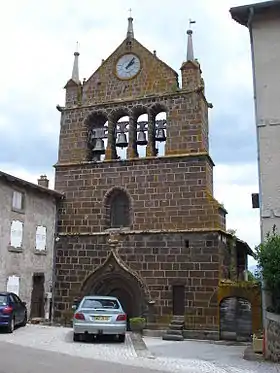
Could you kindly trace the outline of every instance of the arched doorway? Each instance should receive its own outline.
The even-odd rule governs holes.
[[[147,302],[149,298],[148,288],[138,275],[123,262],[114,251],[111,251],[105,262],[88,277],[84,283],[81,290],[83,295],[101,295],[106,296],[110,295],[118,298],[124,310],[129,318],[134,317],[144,316],[147,311]]]
[[[141,315],[142,311],[141,302],[142,304],[142,298],[141,293],[137,287],[133,287],[133,283],[130,283],[124,278],[120,275],[116,274],[111,274],[102,277],[95,283],[88,293],[88,295],[92,295],[113,296],[117,297],[121,304],[124,310],[127,315],[128,321],[128,328],[129,326],[129,319],[132,317],[136,317]]]
[[[230,340],[246,341],[250,341],[252,337],[252,316],[251,303],[247,299],[238,297],[230,297],[223,299],[220,303],[220,335],[221,339]]]

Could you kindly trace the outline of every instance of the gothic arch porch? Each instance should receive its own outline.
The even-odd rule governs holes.
[[[87,278],[82,286],[82,295],[100,295],[107,296],[105,295],[115,296],[118,298],[128,316],[128,318],[141,316],[146,314],[149,295],[148,289],[143,280],[122,261],[114,251],[111,251],[104,263],[99,267]]]

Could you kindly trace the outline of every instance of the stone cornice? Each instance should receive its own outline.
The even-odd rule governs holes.
[[[72,162],[66,163],[57,163],[52,167],[56,168],[60,168],[59,167],[63,168],[70,167],[79,167],[85,165],[92,165],[99,164],[97,165],[112,163],[116,163],[117,165],[126,164],[126,165],[134,161],[143,163],[147,161],[156,160],[161,159],[159,160],[190,158],[207,158],[211,165],[211,166],[215,166],[215,165],[211,157],[208,152],[203,152],[199,153],[190,153],[170,155],[167,155],[159,157],[155,156],[151,157],[139,158],[134,158],[122,160],[113,159],[111,160],[104,160],[99,162],[93,161]]]
[[[98,232],[82,232],[72,233],[66,232],[58,233],[56,237],[62,237],[93,236],[108,236],[116,234],[121,235],[153,234],[186,233],[219,233],[224,235],[228,235],[228,233],[222,229],[208,228],[193,228],[189,229],[169,229],[163,230],[165,229],[159,230],[155,229],[145,230],[137,230],[115,229],[109,229],[104,231]]]
[[[182,89],[178,88],[175,92],[170,92],[155,94],[148,95],[136,97],[129,97],[126,99],[122,98],[104,102],[91,103],[87,104],[82,104],[71,107],[62,107],[59,105],[57,105],[57,109],[61,112],[64,112],[77,110],[86,109],[94,107],[96,111],[97,110],[103,108],[107,108],[112,106],[116,106],[128,104],[132,103],[135,104],[145,104],[145,102],[149,103],[150,100],[157,99],[159,102],[161,99],[172,98],[170,99],[178,98],[181,96],[186,96],[191,94],[196,93],[200,94],[205,102],[210,109],[214,106],[207,101],[205,96],[203,92],[204,87],[201,85],[191,90]]]

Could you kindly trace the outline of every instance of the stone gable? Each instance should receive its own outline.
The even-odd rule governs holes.
[[[85,83],[83,87],[83,103],[89,102],[93,104],[116,100],[120,100],[143,97],[153,94],[166,93],[174,92],[178,86],[178,77],[176,72],[143,46],[135,39],[132,40],[132,43],[128,48],[126,39],[102,64]],[[119,58],[127,53],[133,53],[140,59],[141,65],[141,70],[135,78],[130,80],[120,80],[116,75],[116,64]]]

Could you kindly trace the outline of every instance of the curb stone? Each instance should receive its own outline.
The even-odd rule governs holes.
[[[150,352],[145,343],[141,335],[137,333],[133,333],[133,331],[130,335],[133,346],[138,357],[146,358],[151,359],[156,359],[156,357]]]

